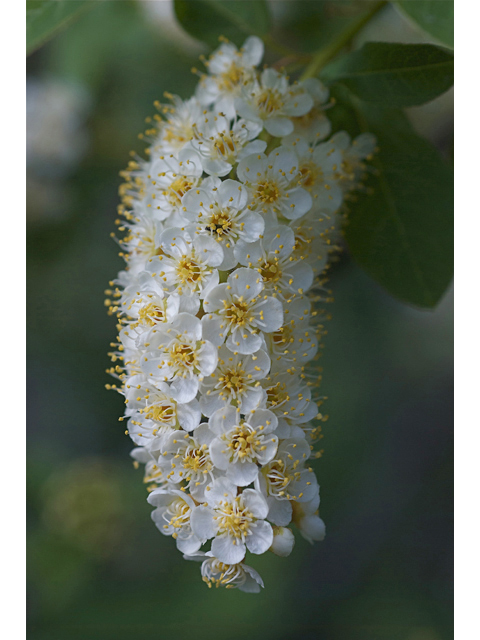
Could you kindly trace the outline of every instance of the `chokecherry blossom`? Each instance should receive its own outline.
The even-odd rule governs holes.
[[[234,253],[235,246],[239,240],[248,244],[257,240],[264,231],[265,225],[263,217],[247,207],[248,199],[248,193],[244,186],[239,182],[229,179],[222,181],[218,179],[210,178],[204,181],[200,189],[191,189],[183,198],[183,215],[191,224],[192,233],[209,236],[219,243],[223,251],[223,262],[218,266],[219,270],[229,270],[235,267],[238,261]]]
[[[131,454],[135,466],[144,465],[143,481],[148,489],[153,521],[164,535],[171,536],[186,559],[201,561],[201,576],[207,585],[258,593],[264,584],[256,570],[244,563],[247,550],[256,555],[271,552],[281,558],[291,554],[295,540],[292,523],[309,542],[324,539],[325,526],[319,515],[319,486],[310,462],[322,454],[315,450],[326,416],[319,412],[318,372],[313,367],[324,331],[324,287],[329,258],[335,250],[345,210],[342,205],[361,184],[377,141],[368,132],[353,140],[345,130],[331,134],[329,91],[315,78],[293,81],[273,68],[258,69],[265,49],[261,40],[253,35],[239,48],[225,40],[204,62],[207,73],[201,73],[194,97],[184,100],[166,92],[167,103],[154,103],[158,110],[143,138],[148,144],[146,161],[134,155],[124,172],[117,228],[124,236],[117,240],[126,264],[106,290],[108,314],[116,316],[118,337],[112,344],[110,373],[116,382],[106,386],[124,395],[124,431],[136,445]]]
[[[205,495],[207,504],[198,506],[191,515],[191,524],[194,535],[201,540],[205,541],[213,538],[211,549],[212,554],[221,562],[229,564],[236,564],[243,560],[247,549],[254,554],[261,554],[268,550],[273,541],[273,533],[271,525],[265,520],[268,513],[268,506],[266,500],[259,491],[252,489],[244,489],[242,493],[237,495],[237,486],[226,478],[218,478],[207,488]]]
[[[278,438],[274,433],[277,426],[277,417],[269,411],[264,409],[258,409],[241,419],[238,412],[230,406],[216,411],[210,419],[209,428],[216,436],[210,445],[210,454],[215,466],[226,473],[226,477],[239,486],[246,486],[252,483],[258,476],[258,465],[264,465],[274,458],[278,444]]]

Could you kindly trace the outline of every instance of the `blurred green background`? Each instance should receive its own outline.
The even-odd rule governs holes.
[[[442,640],[452,637],[452,291],[432,313],[415,310],[394,301],[343,255],[334,266],[330,283],[334,296],[322,364],[326,412],[331,416],[324,429],[324,456],[314,464],[321,486],[321,515],[327,523],[327,538],[313,547],[299,537],[292,556],[285,559],[266,554],[251,561],[264,578],[266,589],[256,596],[235,591],[210,590],[201,582],[198,564],[183,561],[172,540],[161,535],[151,521],[140,470],[134,470],[128,453],[132,447],[118,418],[123,408],[122,397],[106,391],[109,344],[115,337],[114,321],[105,314],[103,292],[122,264],[110,233],[114,230],[120,170],[127,164],[130,150],[143,150],[137,136],[165,89],[188,98],[196,83],[190,69],[205,48],[176,26],[170,2],[100,2],[27,60],[28,374],[29,453],[28,476],[28,603],[29,637],[33,640],[171,638],[377,640]],[[365,2],[271,2],[278,40],[309,51],[360,10]],[[408,110],[415,127],[447,154],[451,154],[453,129],[451,92],[426,106]],[[426,38],[391,6],[370,24],[360,39],[420,42]]]

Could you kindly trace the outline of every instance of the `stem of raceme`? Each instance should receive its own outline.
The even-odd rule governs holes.
[[[371,2],[371,6],[368,11],[347,27],[331,44],[315,53],[312,60],[299,79],[304,80],[308,78],[317,76],[320,70],[341,51],[366,24],[382,9],[388,4],[386,0],[382,0],[378,2]]]

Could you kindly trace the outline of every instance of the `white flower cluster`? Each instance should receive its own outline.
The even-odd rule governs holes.
[[[289,555],[295,540],[289,524],[293,523],[308,541],[323,540],[325,527],[318,515],[319,487],[309,462],[320,434],[321,415],[305,367],[316,356],[320,329],[307,294],[325,269],[330,247],[329,233],[346,194],[358,184],[376,141],[368,134],[352,142],[344,131],[325,142],[331,128],[324,113],[329,93],[318,80],[290,83],[285,75],[273,69],[256,70],[263,56],[263,42],[251,36],[240,50],[226,41],[205,62],[209,74],[201,76],[195,95],[186,102],[172,95],[149,132],[148,160],[131,161],[122,190],[125,238],[120,243],[128,268],[120,273],[107,304],[118,317],[119,341],[111,371],[122,383],[117,388],[125,397],[128,433],[137,446],[131,454],[137,462],[144,463],[153,520],[162,533],[173,537],[185,558],[202,560],[201,572],[205,582],[255,592],[264,584],[256,571],[244,563],[246,552],[262,554],[269,550],[280,556]],[[210,551],[201,550],[211,540]]]

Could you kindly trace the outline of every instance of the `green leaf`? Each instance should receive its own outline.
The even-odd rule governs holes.
[[[323,70],[322,77],[325,81],[340,81],[362,100],[388,107],[403,107],[417,105],[430,101],[447,90],[453,83],[453,55],[450,51],[428,44],[366,43],[363,47],[334,61]]]
[[[432,308],[437,304],[447,289],[453,274],[453,171],[431,144],[417,135],[402,112],[393,109],[383,110],[356,102],[355,109],[362,128],[377,135],[379,150],[373,162],[376,174],[371,176],[367,183],[370,193],[362,194],[352,208],[345,230],[345,237],[353,257],[377,282],[398,299],[416,306]]]
[[[224,36],[236,44],[240,46],[248,36],[253,34],[260,36],[265,35],[270,29],[270,16],[266,0],[194,0],[175,0],[174,5],[176,16],[182,26],[189,34],[213,47],[219,46],[219,36]]]
[[[96,3],[92,0],[27,0],[26,5],[26,29],[27,55],[31,53],[41,46],[58,32],[67,26],[83,12],[93,7]]]
[[[399,8],[404,12],[423,30],[442,43],[452,48],[454,45],[454,4],[453,0],[403,0],[396,3]]]

